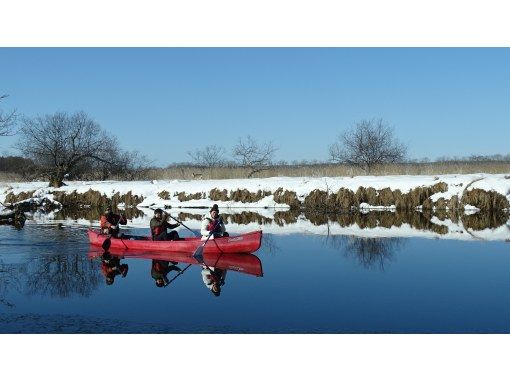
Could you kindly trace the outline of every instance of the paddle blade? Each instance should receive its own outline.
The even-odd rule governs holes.
[[[111,237],[109,237],[102,243],[102,247],[104,251],[108,251],[111,245]]]
[[[202,244],[201,246],[199,246],[193,254],[193,257],[200,263],[204,262],[203,261],[203,252],[204,248]]]

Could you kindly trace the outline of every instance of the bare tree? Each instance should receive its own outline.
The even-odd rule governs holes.
[[[25,156],[37,163],[42,173],[48,176],[50,181],[49,186],[59,187],[63,185],[63,181],[66,176],[71,174],[83,163],[89,161],[111,162],[111,152],[117,150],[117,142],[115,138],[109,135],[94,121],[85,112],[80,112],[70,115],[61,112],[31,119],[27,118],[23,120],[17,147]]]
[[[381,119],[377,120],[363,120],[359,122],[351,129],[345,132],[339,136],[338,141],[329,146],[329,152],[331,161],[339,163],[344,163],[361,167],[368,174],[374,166],[382,164],[401,162],[405,157],[407,148],[394,137],[393,130]]]
[[[251,178],[254,174],[270,168],[272,164],[273,157],[277,149],[273,146],[271,142],[267,142],[261,145],[249,136],[245,139],[240,139],[237,145],[233,149],[233,155],[240,165],[249,169],[248,178]]]
[[[188,154],[191,158],[193,162],[199,166],[202,166],[208,168],[221,167],[225,165],[225,148],[214,145],[209,145],[202,149],[198,149],[193,152],[188,152]]]
[[[17,118],[17,111],[15,110],[6,113],[0,109],[0,136],[9,136],[14,134],[13,127],[15,125]],[[5,98],[9,95],[0,95],[0,101]]]

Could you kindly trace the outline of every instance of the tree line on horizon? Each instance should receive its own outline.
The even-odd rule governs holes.
[[[105,130],[87,114],[82,111],[73,113],[59,112],[31,118],[20,116],[16,110],[5,112],[0,107],[0,136],[20,135],[15,146],[22,156],[0,157],[0,172],[18,173],[25,180],[48,180],[50,186],[59,187],[63,185],[65,180],[106,180],[112,178],[127,180],[147,180],[149,171],[157,169],[150,159],[136,151],[128,151],[121,148],[116,138]],[[229,155],[223,146],[210,145],[188,152],[189,162],[174,163],[166,167],[191,166],[203,169],[228,168],[244,168],[248,179],[261,172],[278,166],[307,165],[345,165],[359,168],[366,174],[371,174],[375,167],[388,164],[429,163],[429,159],[411,160],[407,158],[407,146],[398,140],[389,124],[382,119],[360,120],[339,135],[328,148],[329,158],[328,162],[311,161],[291,162],[275,161],[275,155],[278,149],[270,142],[260,142],[249,136],[239,138],[237,144],[232,147]],[[510,154],[505,156],[501,155],[440,158],[435,162],[488,162],[497,161],[510,162]],[[0,95],[0,101],[4,100],[8,95]]]

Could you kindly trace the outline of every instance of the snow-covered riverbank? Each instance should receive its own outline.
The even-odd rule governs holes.
[[[285,209],[310,205],[319,207],[322,203],[330,206],[355,207],[360,209],[425,208],[449,209],[459,207],[469,211],[487,207],[503,209],[508,209],[510,200],[510,174],[481,174],[425,176],[371,176],[349,177],[279,177],[259,179],[139,181],[126,182],[112,181],[99,182],[71,181],[61,188],[49,188],[45,182],[11,183],[0,183],[0,198],[3,203],[24,200],[32,200],[40,204],[45,202],[50,203],[69,202],[72,194],[73,201],[82,204],[93,204],[95,197],[102,197],[101,201],[112,200],[121,207],[126,203],[143,207],[209,207],[213,202],[224,208],[280,208]],[[80,195],[86,194],[86,198],[80,199]]]

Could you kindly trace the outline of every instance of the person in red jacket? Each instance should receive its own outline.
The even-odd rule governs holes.
[[[113,213],[111,206],[108,206],[105,211],[105,213],[101,216],[100,221],[100,226],[102,233],[106,234],[110,234],[113,236],[117,237],[119,233],[119,224],[126,225],[127,221],[123,214],[117,214]]]

